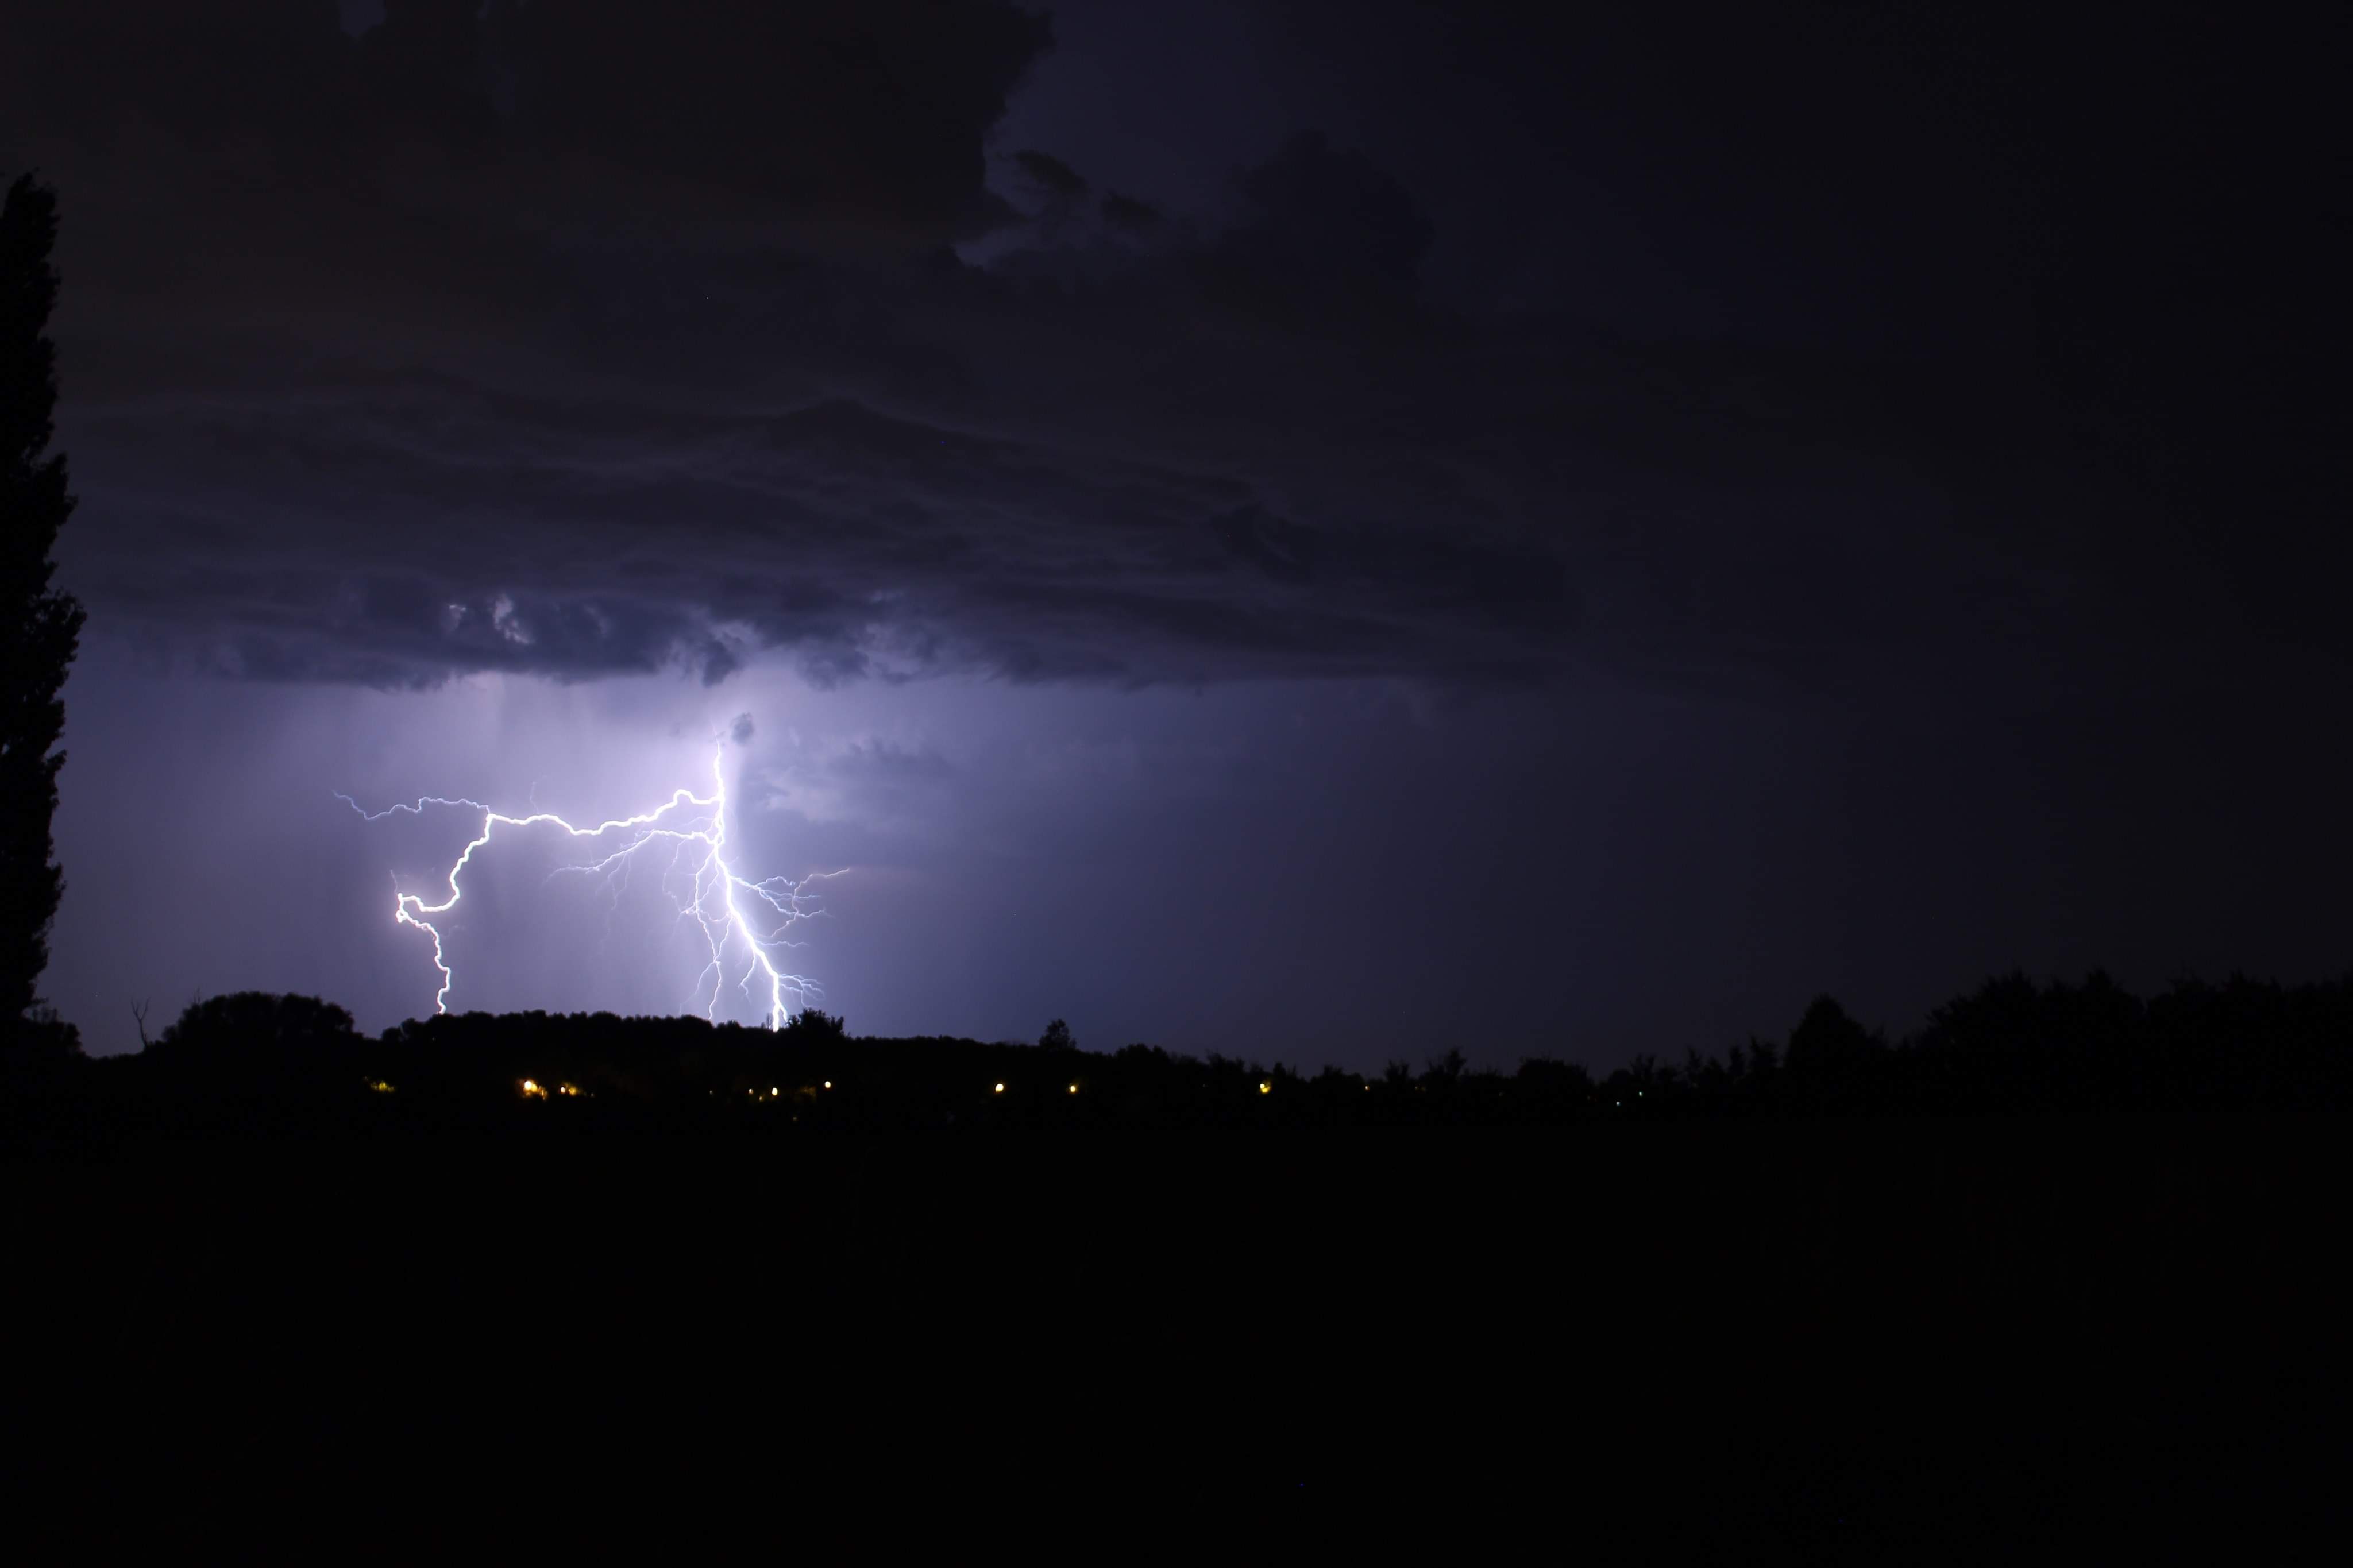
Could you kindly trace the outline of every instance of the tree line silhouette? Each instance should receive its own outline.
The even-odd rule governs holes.
[[[2228,1110],[2342,1110],[2353,1105],[2353,979],[2289,987],[2237,977],[2218,985],[2185,979],[2144,1001],[2096,972],[2079,984],[2001,975],[1934,1010],[1923,1028],[1895,1043],[1862,1026],[1831,996],[1815,999],[1784,1041],[1753,1038],[1717,1057],[1691,1052],[1680,1065],[1642,1058],[1605,1075],[1553,1057],[1527,1057],[1512,1070],[1470,1064],[1460,1043],[1376,1073],[1179,1054],[1146,1043],[1087,1052],[1057,1019],[1035,1045],[946,1037],[855,1038],[839,1017],[808,1010],[779,1031],[681,1017],[475,1013],[408,1021],[369,1037],[344,1009],[313,997],[246,993],[196,1002],[135,1055],[16,1057],[9,1099],[17,1134],[461,1128],[510,1131],[679,1126],[809,1133],[842,1129],[1292,1127],[1556,1124],[1717,1117]]]

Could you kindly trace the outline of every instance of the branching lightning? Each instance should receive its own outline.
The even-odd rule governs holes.
[[[712,793],[702,796],[682,787],[653,810],[583,828],[546,811],[513,817],[470,799],[427,796],[370,813],[340,791],[335,794],[368,822],[379,821],[401,812],[422,816],[429,806],[481,811],[482,826],[445,874],[448,897],[436,904],[396,888],[395,921],[427,933],[440,980],[434,1010],[443,1014],[456,980],[440,929],[433,922],[460,902],[459,875],[501,827],[516,830],[552,826],[577,840],[598,840],[627,834],[621,846],[590,861],[560,868],[552,874],[623,876],[649,847],[667,843],[671,853],[661,875],[683,921],[696,924],[709,950],[709,961],[697,978],[693,997],[706,1017],[715,1022],[733,956],[741,953],[744,968],[735,986],[752,1004],[764,1006],[768,1027],[782,1028],[795,1005],[822,998],[814,981],[779,967],[777,951],[797,946],[785,933],[823,912],[807,890],[811,883],[841,872],[818,872],[796,880],[780,877],[754,882],[740,875],[729,862],[723,739],[714,751]]]

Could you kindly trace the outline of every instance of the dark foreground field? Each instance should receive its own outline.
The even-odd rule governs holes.
[[[1121,1501],[1130,1534],[1093,1539],[1108,1553],[1241,1503],[1314,1531],[1419,1521],[1472,1536],[1536,1521],[1562,1551],[1600,1542],[1868,1561],[2211,1531],[2242,1542],[2346,1513],[2345,1125],[2335,1118],[2044,1118],[1129,1133],[846,1134],[796,1140],[627,1134],[142,1143],[13,1160],[5,1245],[16,1315],[15,1426],[33,1441],[17,1524],[59,1525],[87,1545],[160,1520],[189,1542],[328,1508],[335,1556],[550,1537],[651,1511],[677,1534],[772,1527],[777,1542],[848,1531],[875,1542],[913,1526],[1052,1532],[1082,1504]]]

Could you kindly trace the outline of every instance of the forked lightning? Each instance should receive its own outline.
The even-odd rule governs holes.
[[[754,882],[738,874],[727,859],[727,805],[723,739],[713,751],[713,792],[706,797],[682,788],[652,811],[582,828],[550,812],[512,817],[470,799],[427,797],[370,813],[339,791],[336,795],[370,822],[402,813],[422,816],[429,806],[481,811],[483,826],[445,874],[449,896],[437,904],[396,889],[395,921],[422,930],[432,941],[434,963],[441,977],[434,1011],[444,1014],[455,977],[436,918],[448,912],[460,901],[459,875],[501,826],[516,830],[552,826],[575,839],[598,840],[627,833],[627,843],[594,860],[559,868],[557,874],[616,873],[649,846],[665,843],[672,847],[663,886],[676,889],[680,920],[695,921],[709,947],[710,960],[698,977],[694,994],[706,1016],[715,1022],[733,953],[741,952],[744,967],[736,987],[754,1005],[764,1005],[768,1027],[782,1028],[795,1005],[821,996],[813,981],[778,967],[775,950],[795,946],[784,933],[821,911],[807,890],[811,883],[839,872],[818,872],[795,881],[780,877]]]

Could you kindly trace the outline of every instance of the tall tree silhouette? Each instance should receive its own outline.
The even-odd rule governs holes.
[[[65,720],[60,690],[77,647],[84,614],[74,598],[51,590],[56,536],[73,508],[63,455],[48,453],[56,394],[54,345],[45,333],[58,286],[50,258],[58,228],[55,193],[26,174],[12,184],[0,214],[0,1034],[14,1035],[35,997],[35,985],[47,958],[47,936],[64,884],[52,858],[51,826],[63,754],[57,748]]]

